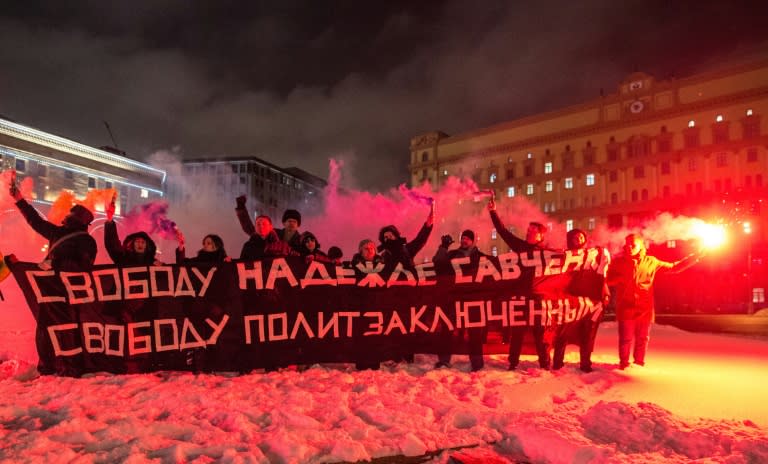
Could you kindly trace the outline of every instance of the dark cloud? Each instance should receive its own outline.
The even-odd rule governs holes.
[[[168,0],[145,2],[21,2],[7,7],[0,17],[0,115],[96,146],[111,143],[101,121],[108,120],[121,147],[140,160],[157,150],[177,147],[184,157],[255,155],[281,166],[297,165],[325,177],[328,157],[344,157],[360,187],[382,189],[407,180],[408,146],[411,136],[436,128],[452,134],[591,99],[603,89],[614,93],[617,83],[636,68],[663,78],[684,75],[768,55],[768,29],[764,25],[767,9],[754,2],[657,2],[649,1],[521,2],[495,1],[472,2],[299,2],[193,2]]]

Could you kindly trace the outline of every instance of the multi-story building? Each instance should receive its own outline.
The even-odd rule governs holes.
[[[134,206],[164,196],[165,171],[131,159],[126,156],[106,147],[102,149],[95,148],[5,119],[0,118],[0,152],[3,169],[15,169],[19,182],[28,176],[34,179],[33,203],[44,207],[56,200],[64,189],[81,199],[92,189],[116,189],[118,193],[117,214],[126,213]]]
[[[426,180],[439,187],[449,176],[470,177],[483,189],[495,189],[497,196],[523,196],[552,218],[568,228],[594,229],[600,225],[615,229],[640,226],[663,211],[692,216],[722,217],[752,225],[750,239],[733,241],[734,254],[746,254],[747,272],[761,283],[752,287],[754,303],[764,302],[764,269],[768,223],[759,208],[768,190],[768,60],[679,79],[659,80],[645,73],[633,73],[620,83],[617,92],[577,105],[451,136],[435,131],[411,139],[411,180],[414,185]],[[497,238],[483,243],[506,250]],[[730,274],[743,276],[737,265]]]
[[[234,199],[240,195],[246,195],[248,207],[256,215],[267,215],[278,223],[285,209],[294,208],[300,211],[318,211],[321,206],[323,189],[327,184],[325,180],[310,174],[298,168],[281,168],[255,157],[238,157],[183,160],[179,177],[170,179],[168,188],[169,200],[174,204],[188,204],[201,195],[207,196],[207,200],[217,205],[231,205],[234,209]]]

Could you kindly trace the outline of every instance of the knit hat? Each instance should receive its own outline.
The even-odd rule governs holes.
[[[474,242],[475,240],[475,235],[473,231],[468,229],[466,230],[465,230],[461,233],[461,237],[467,237],[472,241]]]
[[[70,213],[75,218],[84,225],[88,225],[94,220],[94,216],[92,212],[85,207],[81,205],[76,205],[71,208]]]
[[[298,222],[298,226],[301,226],[301,215],[297,210],[293,209],[286,209],[282,217],[282,220],[283,224],[286,220],[290,219],[294,219]]]

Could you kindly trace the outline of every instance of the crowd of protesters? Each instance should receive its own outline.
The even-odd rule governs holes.
[[[573,281],[568,291],[574,295],[587,296],[598,302],[599,310],[573,326],[547,327],[539,317],[533,326],[518,326],[506,328],[503,341],[509,345],[509,371],[518,367],[526,333],[531,332],[540,369],[563,368],[566,344],[579,345],[580,369],[586,373],[592,370],[591,355],[603,308],[611,298],[609,286],[613,288],[619,328],[619,366],[623,369],[629,366],[630,350],[636,365],[644,365],[651,325],[654,315],[652,288],[657,272],[665,270],[679,272],[698,261],[698,256],[692,255],[674,264],[647,255],[641,235],[631,234],[626,237],[624,254],[607,266],[607,275],[589,277],[600,282]],[[252,223],[246,205],[245,196],[236,198],[236,216],[248,239],[243,245],[239,256],[240,260],[257,260],[268,257],[294,256],[323,263],[340,264],[344,253],[337,247],[331,247],[327,253],[322,250],[319,238],[309,231],[300,232],[302,216],[296,209],[287,209],[282,216],[283,229],[275,229],[270,216],[258,215]],[[74,205],[59,226],[47,221],[25,200],[15,185],[11,185],[10,194],[29,225],[39,234],[49,240],[48,254],[40,267],[62,271],[87,271],[93,267],[97,249],[96,242],[86,231],[95,216],[83,205]],[[377,245],[371,238],[362,239],[350,265],[362,273],[393,271],[396,267],[415,272],[414,258],[424,247],[433,229],[434,206],[414,239],[409,242],[394,224],[380,228]],[[157,264],[155,243],[145,231],[133,233],[120,240],[114,218],[115,200],[106,206],[106,222],[104,228],[104,246],[113,262],[121,266],[150,265]],[[530,222],[524,240],[508,230],[497,213],[495,201],[492,197],[487,206],[491,220],[499,235],[511,251],[530,257],[549,248],[546,244],[547,227],[537,222]],[[475,231],[468,229],[461,232],[459,246],[452,249],[453,237],[444,234],[432,259],[437,273],[451,273],[451,259],[469,257],[469,266],[476,269],[483,254],[475,247]],[[483,369],[483,347],[487,334],[486,328],[469,328],[443,334],[435,368],[451,367],[452,337],[467,337],[471,371]],[[225,250],[223,240],[216,234],[205,235],[201,248],[194,257],[187,258],[183,233],[177,231],[176,263],[182,264],[231,262]],[[586,259],[587,234],[578,228],[567,233],[567,248]],[[519,281],[535,302],[544,297],[537,289],[534,268],[523,266]],[[380,361],[367,359],[356,363],[357,369],[377,369]],[[39,365],[40,372],[73,375],[54,365]],[[137,317],[152,318],[152,314],[136,314],[126,306],[124,317],[129,321]],[[599,259],[610,263],[610,255],[600,247]],[[414,354],[406,351],[399,360],[413,362]],[[50,350],[38,341],[38,350]]]

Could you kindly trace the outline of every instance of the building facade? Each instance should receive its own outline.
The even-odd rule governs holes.
[[[749,275],[763,274],[768,223],[760,207],[768,191],[768,60],[674,80],[657,80],[645,73],[633,73],[618,85],[618,92],[581,104],[451,136],[438,131],[422,134],[411,139],[411,182],[415,185],[427,181],[439,187],[449,176],[471,177],[481,189],[494,189],[497,196],[523,196],[554,220],[567,227],[591,230],[601,225],[613,229],[639,227],[662,212],[706,218],[723,217],[744,225],[750,237],[733,246],[745,247],[748,241],[750,249],[737,252],[749,256]],[[764,301],[762,286],[754,286],[756,304]],[[485,243],[506,250],[501,240],[493,238]],[[731,270],[738,276],[741,269],[735,265]]]
[[[210,203],[234,207],[236,197],[246,195],[248,209],[256,215],[267,215],[278,225],[285,209],[293,208],[302,212],[318,211],[322,204],[323,190],[327,182],[298,168],[281,168],[255,157],[239,157],[235,158],[199,159],[182,161],[180,176],[170,180],[168,189],[169,201],[174,204],[189,204],[194,202],[196,197],[203,195]]]
[[[19,183],[26,177],[34,178],[33,202],[44,207],[54,202],[65,189],[80,199],[84,198],[90,190],[115,188],[118,193],[116,215],[124,214],[136,205],[164,197],[166,172],[109,150],[95,148],[5,119],[0,118],[0,152],[3,170],[15,168]]]

